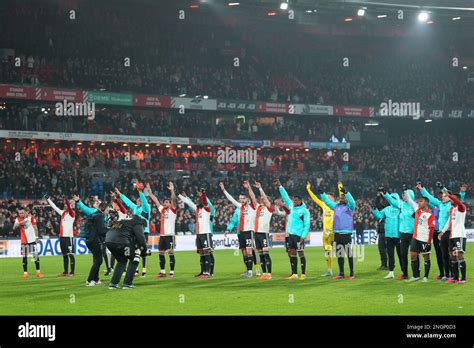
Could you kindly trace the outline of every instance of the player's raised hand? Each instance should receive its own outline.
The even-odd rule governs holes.
[[[116,188],[115,186],[114,191],[117,196],[120,196],[121,194],[121,193],[117,187]]]
[[[274,183],[277,187],[280,187],[281,185],[281,183],[279,179],[276,179],[275,178]]]
[[[184,197],[188,197],[186,193],[184,191],[180,194]]]
[[[221,182],[220,181],[219,186],[222,191],[225,191],[225,187],[223,182]]]
[[[146,190],[149,192],[151,192],[151,189],[150,182],[147,182],[145,186]]]
[[[250,187],[249,183],[247,180],[243,182],[243,187],[248,190]]]
[[[144,188],[144,184],[140,182],[138,182],[134,185],[135,187],[139,192],[143,192]]]
[[[254,185],[255,188],[260,189],[262,188],[261,183],[259,182],[255,182]]]
[[[76,194],[75,193],[72,197],[73,200],[77,202],[78,201],[80,200],[80,197]]]
[[[169,180],[167,188],[171,191],[174,191],[175,187],[174,188],[174,183],[170,181]]]

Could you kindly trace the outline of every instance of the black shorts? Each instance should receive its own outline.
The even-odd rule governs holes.
[[[196,247],[198,250],[209,249],[210,249],[212,245],[211,237],[212,236],[208,233],[204,234],[200,234],[196,235]]]
[[[31,254],[32,254],[36,255],[37,251],[37,246],[36,242],[31,242],[33,243],[21,244],[21,255],[23,256],[27,256]]]
[[[459,237],[455,238],[449,239],[449,251],[456,252],[465,252],[466,250],[466,244],[467,238],[464,238]]]
[[[410,251],[422,254],[426,254],[431,252],[431,244],[429,243],[420,241],[414,238],[412,238],[410,247]]]
[[[255,248],[258,250],[260,250],[264,248],[268,248],[269,246],[269,234],[267,233],[266,233],[259,232],[255,233]]]
[[[75,252],[74,248],[73,237],[60,237],[60,247],[62,255],[67,255],[74,254]]]
[[[145,242],[148,244],[149,237],[149,233],[144,233],[145,238]]]
[[[243,231],[245,232],[240,232],[240,234],[238,236],[239,245],[239,249],[254,248],[254,243],[253,232],[251,231]]]
[[[334,233],[334,241],[337,247],[337,244],[344,245],[352,244],[352,234],[350,233],[336,233],[338,232]]]
[[[285,246],[287,253],[289,249],[288,248],[289,238],[287,235],[285,238]]]
[[[159,241],[158,251],[174,250],[175,245],[174,244],[174,236],[167,235],[169,236],[160,236]]]
[[[296,235],[290,234],[288,237],[288,249],[294,249],[298,251],[300,251],[304,250],[305,240],[304,242],[304,238],[302,242],[301,241],[301,237]]]

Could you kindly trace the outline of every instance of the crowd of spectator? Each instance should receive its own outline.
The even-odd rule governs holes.
[[[378,105],[388,99],[406,102],[420,102],[423,107],[469,107],[474,105],[473,84],[467,82],[468,71],[452,65],[452,58],[462,51],[463,61],[474,55],[461,41],[441,36],[435,44],[423,37],[401,40],[397,38],[322,36],[315,40],[316,36],[277,26],[241,25],[237,28],[224,24],[208,13],[201,21],[184,21],[179,24],[169,18],[157,19],[157,13],[144,6],[103,8],[95,4],[91,8],[85,3],[77,12],[83,13],[73,21],[65,15],[65,10],[51,4],[34,5],[19,4],[2,13],[0,47],[11,48],[15,52],[0,64],[0,82],[50,86],[137,92],[161,95],[207,95],[212,98],[329,104]],[[21,67],[15,66],[14,57],[20,57]],[[343,58],[349,59],[344,67]],[[239,64],[235,63],[234,58],[239,58]]]
[[[270,117],[263,120],[255,116],[242,117],[195,111],[187,111],[184,115],[176,111],[146,111],[135,109],[105,108],[97,111],[94,119],[90,120],[86,117],[70,117],[56,116],[54,107],[47,108],[43,106],[9,104],[7,108],[0,108],[0,129],[38,131],[67,132],[101,134],[164,136],[199,138],[232,139],[265,139],[295,141],[328,141],[333,135],[339,139],[347,138],[349,132],[360,131],[364,126],[364,120],[355,120],[340,122],[336,119],[324,120],[310,116],[280,117]]]

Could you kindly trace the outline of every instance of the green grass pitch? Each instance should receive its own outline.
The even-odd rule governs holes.
[[[136,290],[108,290],[107,285],[110,277],[105,277],[101,268],[102,287],[85,287],[85,281],[91,262],[91,255],[77,257],[77,276],[73,278],[56,277],[62,270],[62,257],[41,257],[41,268],[45,278],[39,279],[34,276],[34,262],[29,263],[30,279],[21,279],[22,270],[20,258],[0,259],[0,311],[2,315],[474,315],[474,292],[471,282],[463,285],[441,283],[431,280],[437,273],[436,261],[432,259],[432,269],[429,283],[383,280],[387,272],[375,270],[379,265],[377,246],[366,246],[364,260],[356,262],[356,280],[335,280],[319,277],[326,270],[322,247],[306,248],[308,278],[304,281],[291,281],[283,279],[290,273],[288,258],[283,249],[279,248],[271,251],[274,268],[272,281],[239,278],[244,269],[241,255],[236,256],[233,250],[216,251],[216,276],[212,279],[196,279],[192,276],[198,272],[199,258],[195,252],[176,252],[176,278],[152,278],[159,270],[157,254],[153,254],[150,260],[147,277],[135,279]],[[474,253],[468,244],[467,260],[468,264],[468,280],[473,279],[474,275],[470,260],[474,260]],[[337,270],[337,263],[334,259],[334,270]],[[398,266],[395,271],[399,274]]]

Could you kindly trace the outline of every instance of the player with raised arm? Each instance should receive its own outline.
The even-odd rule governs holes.
[[[372,211],[372,213],[376,219],[385,219],[385,235],[387,247],[389,273],[383,279],[394,279],[395,259],[395,250],[397,254],[401,265],[400,233],[399,226],[400,209],[390,205],[386,205],[381,203],[380,199],[384,200],[385,190],[383,186],[378,188],[376,205]],[[392,193],[391,197],[395,200],[399,201],[399,195],[396,193]]]
[[[196,247],[202,261],[201,264],[201,273],[196,276],[198,278],[210,278],[211,264],[211,260],[210,251],[212,243],[211,240],[211,210],[208,203],[205,189],[201,188],[197,195],[195,202],[194,202],[183,193],[178,196],[181,201],[187,205],[195,212],[196,218]]]
[[[281,198],[278,198],[274,200],[274,214],[278,216],[281,216],[285,218],[284,224],[285,234],[285,249],[290,261],[291,261],[289,251],[288,244],[289,240],[288,223],[288,216],[290,212],[289,210],[284,204]],[[293,275],[292,274],[291,272],[289,276]]]
[[[57,276],[74,276],[75,271],[74,240],[73,242],[74,234],[73,229],[75,220],[74,201],[69,201],[68,199],[64,199],[64,210],[59,209],[50,198],[49,196],[45,195],[44,198],[46,201],[53,209],[57,213],[61,216],[60,223],[60,228],[59,235],[61,252],[63,256],[63,263],[64,271]],[[70,263],[70,272],[68,272],[68,267]]]
[[[263,273],[260,277],[260,279],[267,280],[272,280],[272,263],[269,251],[269,242],[270,224],[273,212],[273,207],[270,201],[266,195],[259,182],[255,182],[254,186],[260,191],[260,201],[258,201],[250,185],[249,186],[249,194],[253,204],[256,208],[256,215],[254,231],[255,231],[255,247],[259,256]]]
[[[18,215],[15,220],[13,227],[14,230],[19,229],[20,233],[20,238],[23,269],[23,273],[22,278],[29,278],[28,269],[27,270],[28,262],[28,255],[33,254],[36,270],[36,276],[41,279],[43,276],[40,270],[40,262],[38,254],[37,246],[39,238],[39,235],[35,217],[27,213],[24,207],[21,207],[18,211]]]
[[[328,207],[334,211],[334,219],[333,228],[335,236],[336,251],[336,255],[338,259],[339,273],[334,279],[342,279],[345,277],[344,268],[344,256],[347,255],[350,271],[349,280],[355,279],[354,270],[354,265],[352,251],[352,236],[354,228],[353,217],[356,207],[356,203],[350,192],[346,191],[340,182],[338,186],[340,195],[336,203],[329,198],[325,192],[321,193],[321,198]]]
[[[317,197],[318,196],[311,191],[311,185],[308,181],[306,187],[309,195],[314,202],[322,209],[323,213],[323,233],[322,237],[323,241],[323,245],[325,253],[327,272],[322,275],[324,277],[333,275],[332,268],[332,257],[334,240],[333,223],[334,215],[334,211],[328,207],[326,203]],[[332,201],[336,201],[334,197],[331,193],[327,193],[328,198]]]
[[[127,197],[123,194],[115,187],[115,193],[128,208],[132,210],[133,215],[137,216],[144,220],[145,224],[144,229],[143,227],[146,242],[148,241],[149,231],[149,224],[151,212],[151,208],[146,197],[144,193],[144,187],[143,183],[138,182],[134,184],[134,188],[138,190],[139,196],[134,203]],[[147,271],[147,263],[148,261],[147,254],[142,254],[142,272],[141,276],[145,278]]]
[[[93,197],[93,203],[92,208],[84,204],[80,198],[76,193],[72,197],[80,211],[87,217],[89,217],[94,214],[98,213],[98,208],[102,202],[97,196]],[[110,275],[112,271],[112,266],[107,253],[107,248],[105,242],[101,242],[101,250],[103,259],[106,266],[105,275]],[[84,222],[81,226],[81,229],[84,229]]]
[[[292,274],[287,279],[293,280],[298,278],[298,255],[300,259],[301,273],[300,280],[306,280],[306,259],[304,253],[304,249],[305,239],[309,233],[310,225],[310,214],[308,209],[300,196],[296,195],[291,200],[287,192],[278,179],[275,182],[275,183],[285,204],[289,211],[288,220],[288,231],[289,235],[288,244]]]
[[[414,191],[405,184],[401,186],[403,191],[402,199],[397,199],[389,193],[385,191],[384,195],[385,199],[389,202],[391,206],[400,210],[399,220],[400,242],[401,264],[402,274],[397,280],[404,280],[408,279],[408,254],[414,230],[414,211],[410,204],[406,201],[409,196],[413,201],[415,197]]]
[[[233,215],[238,221],[238,227],[239,248],[242,252],[244,256],[244,261],[247,271],[240,275],[244,278],[253,278],[253,266],[254,262],[252,253],[254,248],[254,236],[256,208],[250,200],[248,195],[244,194],[239,194],[239,201],[235,200],[226,190],[224,184],[220,181],[219,186],[229,201],[237,208]],[[243,185],[248,192],[250,188],[250,185],[246,180]],[[229,225],[226,231],[226,236],[229,232]]]
[[[148,182],[146,186],[148,192],[151,199],[157,207],[160,214],[160,234],[158,250],[159,251],[160,273],[154,277],[159,278],[166,277],[166,261],[165,254],[168,254],[169,258],[170,271],[169,275],[172,279],[174,277],[175,261],[174,249],[175,247],[175,228],[177,212],[176,208],[177,204],[174,184],[170,181],[167,187],[171,194],[171,198],[163,200],[163,204],[162,205],[152,191]]]
[[[404,194],[406,200],[411,206],[415,212],[414,221],[414,230],[413,237],[411,241],[410,252],[411,250],[411,262],[413,275],[410,279],[411,282],[416,281],[420,279],[420,267],[419,254],[422,254],[424,259],[424,272],[423,282],[427,282],[430,270],[431,263],[430,260],[431,244],[435,226],[434,221],[434,216],[428,206],[429,202],[427,197],[421,197],[415,202],[405,190]]]
[[[442,191],[447,194],[451,201],[452,206],[449,213],[449,218],[445,225],[442,229],[438,237],[441,240],[446,232],[449,231],[449,252],[451,263],[451,270],[452,278],[445,282],[463,284],[466,282],[466,263],[464,257],[466,249],[466,240],[467,242],[465,224],[467,210],[466,206],[461,201],[461,196],[459,195],[450,193],[447,189],[443,187]],[[461,273],[461,278],[459,281],[459,273]]]
[[[441,195],[441,199],[438,199],[431,195],[422,184],[421,180],[417,180],[416,188],[419,189],[422,196],[428,198],[430,209],[439,208],[438,219],[438,228],[443,228],[449,219],[450,209],[452,205],[448,193],[441,191]],[[440,274],[441,277],[434,278],[443,281],[451,281],[452,277],[450,277],[451,265],[449,247],[449,236],[445,232],[440,240],[436,235],[433,237],[439,239],[439,249],[441,253],[441,259],[444,270],[444,274]],[[466,194],[467,185],[463,184],[460,190],[460,201],[463,202]],[[442,191],[443,186],[440,181],[435,184]]]

